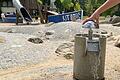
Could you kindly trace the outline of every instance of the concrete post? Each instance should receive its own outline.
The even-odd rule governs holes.
[[[74,69],[73,71],[74,75],[73,75],[75,79],[82,80],[103,80],[104,78],[104,74],[105,60],[106,44],[106,38],[104,37],[100,37],[97,39],[99,42],[99,49],[100,47],[99,53],[93,52],[87,52],[87,43],[88,37],[82,36],[80,35],[76,35],[75,38],[75,48],[74,52],[75,50],[74,57]],[[94,38],[93,39],[94,41]]]

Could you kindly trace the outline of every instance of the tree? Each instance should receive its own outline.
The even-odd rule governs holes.
[[[61,0],[56,0],[54,3],[57,9],[57,12],[63,13],[61,12],[64,10],[64,6],[62,4]]]
[[[77,11],[78,11],[82,8],[81,7],[79,2],[76,2],[74,6],[74,10]]]
[[[60,12],[64,11],[65,12],[70,12],[76,10],[77,10],[77,11],[81,9],[80,7],[80,3],[78,1],[72,0],[56,0],[55,3],[54,3],[57,8],[57,11]]]
[[[80,1],[81,3],[81,1],[85,4],[81,4],[82,7],[86,14],[87,15],[91,15],[97,8],[103,4],[106,0],[83,0],[85,1],[81,0]],[[118,5],[106,11],[102,14],[103,16],[112,15],[110,16],[115,15],[120,15],[120,5]]]
[[[43,4],[43,1],[41,0],[37,0],[37,1],[39,4]]]
[[[74,6],[73,2],[71,1],[73,0],[61,0],[61,2],[65,9],[70,10],[70,8]]]
[[[91,15],[91,13],[92,13],[98,8],[101,3],[102,2],[99,2],[103,0],[85,0],[85,9],[88,16],[88,14]]]
[[[38,3],[43,5],[47,5],[45,4],[50,5],[50,0],[37,0]]]

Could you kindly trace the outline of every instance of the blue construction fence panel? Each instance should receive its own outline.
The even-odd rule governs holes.
[[[83,17],[83,10],[79,11],[76,11],[62,14],[50,16],[48,16],[48,21],[51,22],[56,22],[54,23],[63,22],[71,21],[75,18],[76,19],[82,19]]]
[[[6,16],[2,18],[2,22],[7,23],[16,23],[16,14],[13,12],[9,13],[4,13],[4,16]]]
[[[16,17],[6,17],[5,19],[4,17],[4,22],[9,23],[16,23]]]

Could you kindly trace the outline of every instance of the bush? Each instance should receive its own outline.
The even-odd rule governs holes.
[[[63,11],[66,12],[79,11],[81,8],[79,1],[69,0],[55,0],[55,2],[54,3],[56,7],[58,12],[62,13]]]

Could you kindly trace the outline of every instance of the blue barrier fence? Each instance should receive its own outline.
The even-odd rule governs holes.
[[[83,10],[79,11],[78,11],[66,13],[58,15],[50,16],[48,17],[48,21],[51,22],[55,22],[56,23],[61,22],[72,21],[74,19],[83,19]]]

